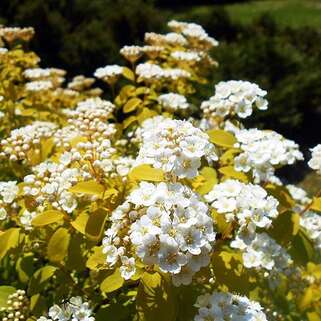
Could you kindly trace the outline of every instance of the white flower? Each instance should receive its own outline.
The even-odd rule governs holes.
[[[252,321],[267,321],[266,317],[262,310],[264,310],[259,303],[251,300],[244,296],[235,295],[228,292],[219,292],[215,291],[211,294],[207,294],[199,296],[196,301],[195,306],[199,308],[198,313],[195,317],[193,321],[205,321],[209,320],[222,321],[226,320],[233,321],[243,321],[247,320]]]
[[[153,128],[147,126],[143,129],[142,134],[143,142],[138,155],[136,164],[150,164],[157,168],[161,168],[164,172],[170,172],[181,178],[186,177],[191,178],[197,176],[199,168],[201,164],[201,159],[205,158],[210,162],[217,159],[216,151],[214,145],[209,142],[208,135],[196,128],[190,123],[186,121],[173,120],[169,119],[162,119],[156,118],[161,121]]]
[[[234,131],[238,143],[235,145],[243,151],[235,158],[235,169],[239,171],[248,172],[251,168],[254,178],[254,182],[257,183],[268,181],[273,182],[279,182],[274,174],[276,166],[277,167],[294,164],[298,160],[303,160],[303,155],[299,150],[298,145],[294,142],[285,138],[276,132],[272,131],[253,129],[242,129]]]
[[[30,230],[32,227],[31,223],[33,219],[37,216],[37,213],[35,212],[30,212],[26,209],[25,209],[20,217],[20,222],[24,227],[26,230]]]
[[[48,90],[52,88],[53,88],[53,83],[49,80],[37,80],[35,81],[34,81],[26,83],[25,87],[27,91],[31,91],[34,92],[39,91]]]
[[[0,196],[1,196],[4,203],[11,204],[15,199],[16,198],[19,191],[19,189],[16,181],[9,181],[7,182],[0,182]]]
[[[210,98],[209,100],[202,103],[201,108],[203,110],[205,117],[212,117],[219,116],[224,118],[225,116],[229,115],[233,116],[235,114],[241,118],[245,118],[251,115],[254,107],[255,107],[261,110],[266,110],[268,106],[268,102],[263,98],[267,93],[267,92],[259,88],[256,84],[245,81],[238,81],[233,80],[219,83],[215,86],[215,95]]]
[[[311,149],[312,155],[312,157],[308,163],[309,166],[319,174],[321,175],[321,144],[318,144],[318,145]]]
[[[130,279],[135,273],[136,271],[135,263],[135,259],[133,257],[129,258],[126,256],[121,256],[121,262],[122,264],[120,268],[120,272],[122,277],[126,280]]]
[[[314,242],[315,246],[317,249],[321,249],[321,216],[316,213],[310,211],[306,211],[300,219],[300,224],[307,233],[309,237]]]
[[[163,94],[158,97],[158,101],[162,107],[166,110],[174,111],[182,109],[183,110],[187,109],[189,106],[189,105],[186,99],[183,95],[181,95],[174,93],[170,93],[166,94]]]
[[[107,66],[98,68],[95,72],[94,75],[96,78],[103,79],[107,79],[120,76],[123,72],[123,67],[122,67],[118,65],[109,65]]]
[[[179,276],[172,281],[177,285],[187,281],[191,282],[192,277],[200,268],[209,264],[209,257],[215,237],[212,219],[208,212],[208,208],[191,189],[181,184],[174,184],[160,183],[156,184],[141,182],[138,188],[132,191],[125,202],[112,213],[112,226],[105,232],[106,236],[103,241],[104,253],[116,253],[115,249],[111,249],[111,244],[119,248],[128,248],[130,243],[132,250],[141,261],[147,265],[157,264],[162,271],[175,275],[182,273],[186,274],[189,269],[188,277]],[[129,258],[130,254],[125,251],[123,255]]]

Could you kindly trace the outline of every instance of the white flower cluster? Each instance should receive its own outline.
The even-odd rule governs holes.
[[[93,78],[86,77],[82,75],[77,75],[79,76],[75,76],[68,84],[67,87],[72,90],[81,92],[91,87],[91,86],[95,81],[95,79]]]
[[[24,76],[28,79],[33,80],[38,79],[36,80],[43,79],[44,79],[52,77],[62,77],[67,73],[64,70],[55,68],[33,68],[31,69],[26,69],[23,73]]]
[[[14,293],[9,295],[6,303],[6,307],[2,307],[0,308],[0,312],[1,320],[4,321],[13,321],[26,320],[28,319],[30,302],[26,295],[25,291],[20,289],[15,291]]]
[[[25,87],[27,91],[36,92],[41,91],[48,90],[53,88],[53,84],[52,81],[48,80],[37,80],[33,81],[26,83]]]
[[[312,157],[308,163],[309,166],[319,174],[321,175],[321,144],[318,144],[318,145],[311,149],[312,155]]]
[[[311,200],[308,196],[306,191],[301,188],[291,184],[285,185],[291,196],[295,201],[301,205],[305,205],[309,203]]]
[[[134,46],[123,46],[125,47],[121,48],[120,53],[122,55],[128,60],[133,63],[135,62],[142,56],[143,52],[142,48],[138,46]]]
[[[33,37],[35,32],[33,27],[26,27],[22,28],[18,27],[5,27],[1,26],[0,29],[0,37],[9,42],[12,42],[18,40],[28,41]]]
[[[198,313],[195,317],[193,321],[221,321],[225,320],[234,321],[268,321],[261,305],[257,302],[249,300],[247,297],[237,295],[227,292],[228,293],[215,291],[211,294],[200,295],[197,299],[195,306],[199,308]]]
[[[274,239],[273,239],[265,233],[254,233],[250,234],[241,232],[237,236],[235,240],[231,242],[231,247],[240,249],[243,253],[243,263],[246,268],[250,268],[265,269],[271,272],[272,274],[285,272],[293,262],[291,258],[284,248],[277,244]]]
[[[192,63],[198,62],[202,59],[202,55],[198,52],[194,51],[175,51],[171,53],[171,57],[175,59],[175,60],[187,62]]]
[[[40,153],[41,149],[41,141],[44,139],[50,138],[56,130],[57,126],[56,124],[50,122],[36,121],[31,124],[20,128],[15,129],[11,131],[10,136],[5,139],[1,140],[1,147],[2,151],[0,154],[3,157],[7,156],[11,161],[22,160],[26,159],[28,151],[32,149],[34,153]]]
[[[308,211],[304,213],[300,219],[300,223],[301,227],[305,230],[310,239],[314,242],[315,246],[317,249],[321,249],[321,215],[318,215],[318,214],[311,211]]]
[[[93,316],[93,312],[88,302],[84,302],[81,297],[73,297],[65,303],[60,306],[58,305],[54,305],[50,308],[48,313],[48,317],[43,316],[37,319],[37,321],[95,321],[95,318]]]
[[[218,213],[223,215],[228,222],[237,221],[241,229],[247,228],[254,231],[256,227],[263,228],[269,228],[273,220],[278,214],[277,205],[278,207],[278,201],[272,196],[268,196],[267,192],[260,185],[246,184],[235,180],[229,179],[219,184],[214,185],[213,189],[207,194],[206,193],[205,198]]]
[[[122,266],[124,260],[121,256],[125,256],[125,261],[128,267],[128,257],[124,255],[126,246],[131,243],[137,256],[147,265],[157,264],[162,271],[171,274],[174,285],[187,284],[191,283],[193,274],[200,270],[200,268],[209,264],[209,257],[216,234],[213,229],[213,222],[208,212],[208,208],[191,189],[180,184],[153,183],[141,182],[138,188],[131,192],[126,201],[112,213],[112,226],[105,232],[106,236],[103,241],[104,251],[107,256],[107,263],[112,266],[121,258]],[[128,279],[135,273],[134,257],[130,262],[131,268],[122,272],[123,278]]]
[[[18,194],[19,190],[18,186],[16,181],[9,181],[5,182],[0,182],[0,197],[1,195],[0,204],[0,221],[6,219],[7,217],[7,209],[5,209],[9,206],[14,207],[16,206],[15,200]]]
[[[118,65],[106,65],[108,66],[98,68],[95,72],[94,75],[95,77],[103,80],[109,82],[107,83],[112,83],[118,79],[123,73],[123,67]]]
[[[153,81],[162,79],[175,80],[182,78],[190,78],[191,74],[187,71],[179,68],[169,68],[165,69],[156,64],[150,63],[140,63],[136,68],[136,73],[142,80],[149,81]]]
[[[299,146],[294,141],[286,139],[281,135],[273,131],[260,130],[256,129],[243,129],[236,132],[235,135],[238,142],[235,147],[241,148],[242,153],[235,158],[235,168],[237,171],[246,172],[252,171],[255,183],[258,183],[264,181],[272,181],[275,177],[275,167],[293,164],[298,160],[303,160],[303,155],[299,150]]]
[[[165,119],[153,128],[149,128],[149,130],[143,130],[142,135],[143,141],[137,159],[137,164],[152,164],[155,168],[159,168],[167,173],[171,173],[181,178],[192,178],[198,175],[198,169],[201,165],[201,160],[204,156],[210,162],[218,159],[214,145],[209,142],[209,138],[207,134],[196,128],[190,123],[185,121]]]
[[[218,83],[215,87],[215,95],[211,97],[208,101],[204,101],[201,106],[206,118],[217,117],[217,116],[223,118],[229,115],[236,115],[241,118],[245,118],[251,115],[254,107],[265,111],[268,107],[268,102],[264,97],[267,93],[267,92],[259,88],[259,86],[253,83],[246,81],[238,81],[232,80],[230,81]]]
[[[83,101],[79,102],[75,110],[67,110],[65,111],[70,118],[68,120],[69,124],[79,131],[82,132],[85,137],[89,137],[92,139],[103,139],[110,138],[114,134],[116,130],[114,124],[108,124],[107,121],[111,117],[115,107],[111,102],[104,100],[98,97],[93,98],[89,98]]]
[[[163,45],[184,46],[188,43],[185,37],[178,33],[172,32],[163,35],[151,32],[147,33],[145,33],[145,42],[154,45],[158,46]]]
[[[206,49],[209,49],[213,47],[218,46],[218,41],[208,35],[206,31],[203,28],[203,27],[195,23],[177,22],[179,21],[173,20],[168,23],[168,26],[176,32],[179,32],[188,39],[190,44],[195,46],[198,47],[202,46]]]
[[[159,103],[165,110],[170,111],[184,110],[189,108],[190,105],[188,103],[185,96],[179,94],[173,93],[166,93],[168,94],[163,94],[158,97],[158,101]]]
[[[79,181],[80,174],[80,170],[76,168],[67,168],[62,162],[58,163],[54,163],[48,160],[32,168],[34,173],[24,177],[24,181],[25,185],[23,189],[24,195],[32,196],[38,204],[38,210],[42,211],[48,203],[56,209],[67,211],[65,212],[70,213],[77,207],[77,202],[76,198],[72,193],[68,192],[69,188]]]

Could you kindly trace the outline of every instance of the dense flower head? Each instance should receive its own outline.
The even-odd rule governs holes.
[[[305,230],[310,239],[314,242],[315,246],[317,249],[321,249],[321,215],[311,211],[308,211],[304,213],[300,219],[300,223],[301,227]]]
[[[246,184],[235,180],[229,179],[219,184],[214,185],[213,189],[207,194],[206,193],[205,198],[218,213],[223,215],[228,222],[237,221],[237,222],[241,228],[248,227],[252,228],[253,225],[260,228],[267,228],[271,225],[272,221],[278,214],[277,205],[278,207],[278,201],[273,196],[269,196],[265,190],[261,186],[252,184]]]
[[[25,87],[27,91],[35,92],[47,90],[51,89],[54,87],[52,81],[50,80],[34,80],[36,81],[27,82]]]
[[[150,44],[159,46],[160,45],[173,45],[175,46],[180,45],[182,46],[187,45],[187,41],[185,37],[178,33],[173,32],[163,35],[151,32],[147,32],[149,33],[145,33],[145,42]]]
[[[86,136],[91,137],[95,139],[100,138],[104,139],[109,138],[114,134],[116,130],[114,124],[107,123],[107,120],[112,117],[112,114],[115,108],[115,106],[110,102],[97,97],[94,98],[89,98],[83,101],[79,102],[75,110],[65,110],[66,115],[69,117],[68,121],[70,125],[81,132]]]
[[[141,47],[137,46],[124,46],[122,49],[121,47],[120,54],[123,56],[128,60],[133,63],[135,62],[142,56],[143,52]]]
[[[227,116],[231,116],[236,115],[241,118],[249,117],[252,114],[253,108],[257,108],[261,110],[266,110],[268,106],[268,101],[263,97],[268,93],[255,84],[245,81],[238,81],[233,80],[219,83],[215,86],[215,95],[209,98],[209,100],[202,103],[201,107],[206,118],[215,117],[223,118]]]
[[[194,321],[206,321],[210,320],[217,321],[225,320],[234,321],[267,321],[266,315],[264,314],[263,309],[259,303],[254,301],[249,300],[247,297],[243,296],[236,295],[228,292],[219,292],[215,291],[211,294],[200,295],[197,299],[195,306],[198,307],[198,314],[195,316]]]
[[[64,76],[66,72],[64,70],[55,68],[33,68],[29,69],[26,69],[23,73],[23,74],[26,78],[31,80],[40,79],[44,79],[49,78],[52,76]]]
[[[235,240],[231,242],[231,247],[239,249],[243,252],[243,263],[246,268],[264,269],[271,272],[273,274],[278,272],[280,273],[285,272],[290,267],[293,262],[291,258],[284,248],[282,247],[273,239],[265,232],[261,233],[249,233],[241,231],[237,236]]]
[[[37,321],[95,321],[95,318],[93,316],[93,311],[90,306],[88,302],[83,301],[82,297],[72,297],[66,303],[59,305],[56,304],[51,307],[48,312],[48,317],[43,316],[37,319]]]
[[[6,219],[8,214],[8,210],[10,210],[13,206],[13,209],[17,205],[15,201],[17,197],[19,192],[19,188],[17,185],[17,181],[3,181],[5,182],[0,182],[0,221]]]
[[[312,155],[312,157],[308,163],[309,166],[319,174],[321,175],[321,144],[318,144],[318,145],[311,149]]]
[[[24,160],[28,157],[28,153],[31,149],[34,153],[39,154],[41,150],[41,143],[43,139],[47,139],[51,137],[57,128],[57,125],[50,122],[36,121],[32,123],[32,124],[12,130],[10,136],[5,139],[1,140],[1,148],[2,150],[0,155],[9,157],[9,159],[13,161],[20,160]]]
[[[193,274],[209,263],[209,254],[212,248],[212,244],[215,240],[215,233],[213,229],[213,222],[208,212],[208,207],[200,200],[199,196],[187,187],[179,183],[173,184],[161,183],[157,184],[141,182],[138,188],[132,191],[126,202],[118,207],[112,214],[112,227],[105,232],[106,236],[103,241],[104,251],[107,255],[107,263],[113,265],[125,254],[126,240],[131,243],[137,257],[145,264],[150,265],[157,264],[162,271],[171,274],[175,285],[191,283]],[[135,273],[134,267],[131,274],[123,274],[123,278],[128,278]],[[121,234],[126,230],[126,235]]]
[[[275,177],[274,175],[276,166],[277,167],[294,164],[298,160],[302,160],[303,156],[299,149],[298,145],[294,141],[286,139],[281,135],[273,131],[254,129],[242,129],[235,132],[238,143],[235,145],[242,151],[235,159],[235,168],[237,171],[248,172],[252,170],[255,182],[258,183],[264,181],[272,181]]]
[[[299,205],[303,205],[307,204],[312,201],[311,200],[308,196],[307,192],[303,189],[297,186],[291,184],[289,184],[285,186],[289,192],[291,196]]]
[[[98,68],[93,75],[97,78],[107,81],[108,83],[112,83],[116,81],[123,73],[123,67],[118,65],[106,65],[108,66]]]
[[[28,41],[33,37],[35,32],[33,28],[31,27],[19,28],[21,27],[5,27],[1,26],[0,29],[0,38],[1,38],[10,43],[17,40]]]
[[[5,307],[3,305],[0,309],[0,316],[2,321],[11,321],[26,320],[28,317],[30,312],[29,310],[30,302],[26,294],[25,290],[18,289],[13,293],[8,296]]]
[[[158,101],[162,107],[166,110],[171,111],[184,110],[190,107],[185,96],[179,94],[173,93],[166,93],[168,94],[163,94],[158,97]]]
[[[218,46],[218,41],[215,39],[209,36],[202,26],[198,25],[199,24],[193,23],[179,22],[175,20],[173,20],[168,23],[168,26],[176,32],[180,33],[188,39],[189,43],[197,48],[200,48],[209,49],[213,47]]]
[[[182,61],[186,62],[193,63],[199,62],[202,58],[202,56],[199,52],[191,51],[175,51],[171,53],[171,57],[175,59],[175,60]]]
[[[91,87],[91,86],[95,81],[95,79],[94,78],[86,77],[82,75],[80,75],[73,77],[73,79],[68,83],[67,87],[70,89],[77,91],[82,91],[87,89]]]
[[[188,122],[177,120],[166,119],[155,126],[148,131],[144,130],[142,134],[143,140],[137,159],[137,164],[150,164],[157,168],[161,168],[164,172],[171,173],[181,178],[186,177],[191,178],[197,176],[199,167],[201,166],[201,158],[206,158],[209,162],[217,160],[217,157],[214,145],[209,142],[208,135]]]

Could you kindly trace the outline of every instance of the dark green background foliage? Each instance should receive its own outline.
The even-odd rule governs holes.
[[[145,31],[166,32],[166,21],[173,18],[200,23],[209,33],[220,41],[220,46],[212,53],[221,65],[213,74],[212,82],[200,91],[200,95],[213,95],[213,85],[220,80],[241,79],[252,81],[257,83],[269,92],[270,109],[266,112],[260,113],[251,119],[251,125],[274,129],[300,143],[304,150],[320,142],[321,104],[321,26],[308,26],[280,23],[280,19],[276,20],[272,11],[272,15],[262,13],[246,24],[231,18],[231,9],[234,5],[225,6],[220,4],[232,3],[236,1],[211,0],[197,1],[161,0],[156,1],[126,0],[0,0],[0,22],[7,25],[34,26],[37,34],[31,45],[33,49],[41,56],[43,66],[53,66],[65,68],[70,75],[81,74],[91,75],[96,68],[110,63],[125,63],[118,53],[122,45],[141,44]],[[254,8],[257,3],[248,2],[244,5]]]

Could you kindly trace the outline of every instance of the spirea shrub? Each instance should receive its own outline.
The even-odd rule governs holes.
[[[295,185],[284,185],[276,170],[304,159],[297,144],[272,131],[244,127],[242,119],[268,108],[267,93],[257,85],[241,80],[222,81],[213,88],[213,97],[205,98],[201,106],[195,106],[193,96],[219,64],[211,56],[218,43],[198,24],[170,21],[168,34],[145,33],[145,46],[125,46],[120,50],[125,65],[106,65],[93,72],[97,80],[80,75],[66,81],[64,70],[39,67],[40,58],[25,46],[35,33],[31,28],[1,28],[0,69],[0,147],[1,169],[0,196],[0,315],[3,321],[33,320],[37,321],[127,321],[266,321],[316,321],[321,319],[321,191],[313,197]],[[320,175],[321,154],[319,145],[311,150],[310,167]]]

